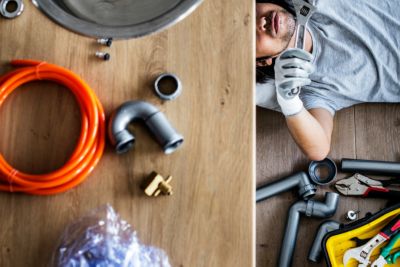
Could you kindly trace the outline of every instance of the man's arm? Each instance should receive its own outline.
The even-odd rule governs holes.
[[[299,96],[301,86],[311,85],[310,74],[314,71],[314,67],[311,54],[303,50],[294,48],[296,49],[289,49],[282,53],[276,60],[274,68],[275,74],[275,83],[277,95],[277,100],[282,112],[286,119],[289,130],[298,145],[305,154],[312,160],[322,160],[328,155],[330,148],[331,137],[333,126],[333,117],[328,110],[321,108],[310,109],[309,111],[305,110],[303,103]]]
[[[330,150],[331,136],[333,128],[333,117],[330,112],[322,108],[315,108],[308,111],[304,109],[299,113],[295,115],[286,117],[287,124],[290,132],[296,142],[303,152],[312,160],[323,160],[328,154]]]

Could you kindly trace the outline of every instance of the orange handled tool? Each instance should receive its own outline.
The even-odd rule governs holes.
[[[34,175],[18,171],[8,164],[0,153],[0,191],[21,192],[30,194],[45,195],[55,194],[67,191],[81,183],[92,171],[99,161],[103,153],[105,144],[105,117],[102,105],[92,90],[82,79],[72,72],[61,67],[43,62],[28,60],[15,60],[10,63],[15,66],[21,67],[1,77],[0,78],[0,106],[11,92],[23,84],[33,81],[40,80],[45,80],[58,83],[70,89],[74,95],[80,108],[81,114],[81,131],[77,145],[70,158],[63,167],[51,173],[40,175]]]

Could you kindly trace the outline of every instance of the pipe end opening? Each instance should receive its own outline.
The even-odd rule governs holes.
[[[126,152],[132,148],[134,144],[135,140],[135,137],[127,130],[125,129],[116,133],[115,133],[111,131],[110,134],[111,143],[115,146],[115,150],[117,154],[121,154]]]
[[[130,150],[133,147],[135,140],[133,139],[129,140],[126,141],[122,142],[121,142],[116,145],[116,152],[119,154],[125,153]]]
[[[180,138],[180,139],[169,142],[168,144],[164,146],[164,153],[166,154],[170,154],[172,153],[181,146],[184,140],[182,139],[184,138]]]
[[[312,161],[309,165],[309,176],[314,183],[320,185],[325,185],[329,184],[336,178],[337,172],[337,168],[335,162],[329,158],[325,158],[324,160],[320,161]]]
[[[306,191],[302,194],[302,196],[304,200],[308,200],[315,196],[316,192],[316,189],[310,189]]]
[[[154,88],[156,93],[161,99],[166,100],[172,100],[176,98],[180,95],[182,90],[182,86],[180,81],[178,77],[176,75],[169,73],[164,73],[159,76],[154,83]]]

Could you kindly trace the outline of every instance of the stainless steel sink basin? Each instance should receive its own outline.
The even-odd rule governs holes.
[[[81,34],[93,37],[110,37],[118,39],[124,39],[138,37],[159,31],[181,20],[193,11],[203,0],[32,0],[33,4],[43,11],[47,16],[68,29]]]

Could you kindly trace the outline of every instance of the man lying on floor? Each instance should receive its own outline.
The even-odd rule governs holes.
[[[354,1],[342,0],[316,0],[317,10],[308,21],[305,50],[294,49],[296,21],[291,4],[283,2],[285,0],[256,0],[256,27],[257,105],[282,112],[285,117],[290,132],[297,144],[311,160],[321,160],[329,154],[335,111],[363,102],[400,102],[400,1],[386,0],[377,1],[361,0]],[[301,85],[300,93],[288,97],[287,93]]]

